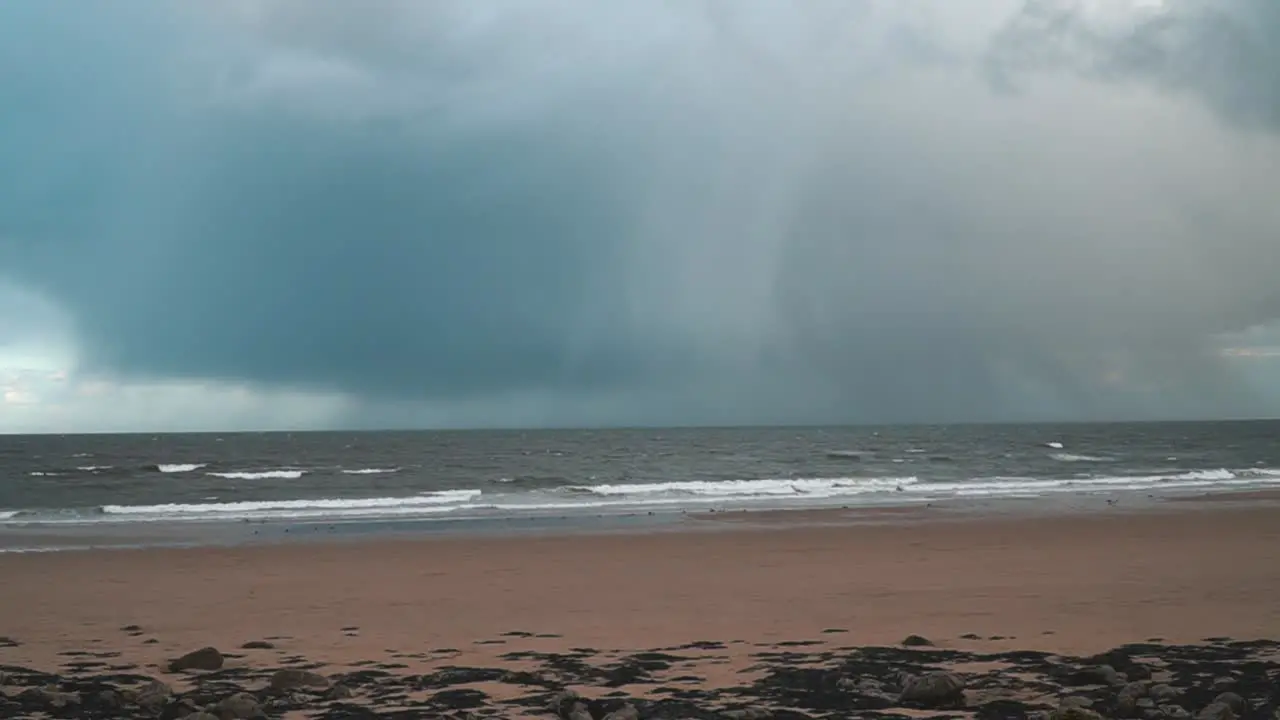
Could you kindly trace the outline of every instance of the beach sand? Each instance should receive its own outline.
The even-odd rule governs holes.
[[[14,641],[0,648],[0,663],[56,671],[81,651],[114,653],[112,662],[154,667],[184,652],[208,645],[242,656],[231,661],[272,667],[302,657],[335,672],[363,661],[394,662],[416,670],[450,664],[493,665],[504,652],[592,647],[607,655],[705,641],[725,643],[706,682],[728,682],[760,646],[807,641],[843,646],[894,644],[909,634],[923,635],[940,646],[988,652],[1030,648],[1081,655],[1152,638],[1187,644],[1213,635],[1245,639],[1280,637],[1280,509],[1182,503],[1144,512],[1025,518],[960,518],[911,512],[902,522],[846,525],[770,522],[741,528],[731,518],[694,520],[718,531],[519,537],[462,537],[228,547],[0,555],[0,634]],[[236,650],[247,641],[269,641],[274,649]]]

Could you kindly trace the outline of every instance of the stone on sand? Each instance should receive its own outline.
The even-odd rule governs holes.
[[[199,649],[186,654],[170,662],[169,667],[170,672],[182,672],[191,670],[206,671],[214,671],[222,668],[224,661],[223,655],[215,648],[210,646]]]
[[[306,689],[327,690],[330,686],[330,681],[324,676],[311,671],[291,668],[277,670],[272,676],[270,682],[271,690],[281,692],[299,689]]]

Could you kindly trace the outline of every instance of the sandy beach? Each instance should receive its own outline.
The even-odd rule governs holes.
[[[529,537],[464,537],[336,543],[321,542],[228,548],[48,553],[0,556],[0,634],[21,644],[0,650],[0,661],[55,670],[67,651],[109,648],[144,666],[208,644],[229,651],[248,641],[271,639],[276,651],[337,667],[394,654],[453,648],[467,661],[480,661],[514,649],[586,647],[624,651],[702,641],[751,644],[831,639],[823,630],[840,630],[843,644],[888,644],[915,632],[945,647],[1032,648],[1081,654],[1154,637],[1184,643],[1215,635],[1252,639],[1280,634],[1280,510],[1182,502],[1158,511],[1035,518],[939,519],[916,515],[901,523],[812,527],[771,522],[768,529],[729,527],[720,531]],[[515,638],[512,631],[556,637]]]

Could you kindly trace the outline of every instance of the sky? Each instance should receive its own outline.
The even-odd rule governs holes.
[[[756,0],[434,0],[242,0],[189,4],[144,0],[68,5],[37,0],[0,2],[0,432],[1193,419],[1280,416],[1280,50],[1280,4],[1266,0],[817,0],[797,4]]]

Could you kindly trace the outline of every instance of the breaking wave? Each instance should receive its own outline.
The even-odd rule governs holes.
[[[1050,458],[1056,461],[1070,463],[1074,462],[1087,463],[1095,463],[1114,462],[1114,458],[1108,457],[1058,452],[1050,454]]]
[[[386,518],[493,517],[577,513],[610,514],[663,510],[764,507],[799,508],[933,502],[959,498],[1002,498],[1141,491],[1172,492],[1211,489],[1234,490],[1280,486],[1280,469],[1252,468],[1157,472],[1141,475],[1084,475],[1072,478],[984,477],[962,480],[929,480],[914,476],[892,477],[824,477],[772,479],[687,481],[659,483],[559,484],[552,486],[525,486],[518,483],[498,483],[486,490],[471,488],[434,491],[399,497],[293,498],[231,502],[197,502],[127,505],[114,504],[80,509],[0,509],[0,525],[151,522],[162,521],[353,520]],[[303,475],[303,470],[275,470],[252,473],[223,473],[219,476],[250,477],[293,477]]]
[[[400,468],[361,468],[357,469],[343,469],[341,473],[349,475],[365,475],[388,474],[399,472]]]
[[[300,479],[306,471],[295,469],[281,469],[279,470],[249,471],[221,472],[208,472],[207,475],[229,479],[249,480],[270,479]]]
[[[147,467],[156,472],[164,473],[168,474],[193,472],[202,468],[206,467],[206,463],[176,463],[172,464],[158,464]]]

